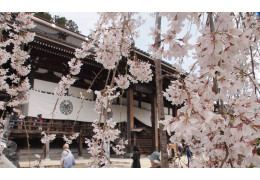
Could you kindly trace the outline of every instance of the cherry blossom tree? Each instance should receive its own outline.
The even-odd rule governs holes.
[[[95,111],[100,115],[98,120],[93,120],[94,136],[90,139],[86,139],[86,143],[88,144],[88,152],[92,155],[90,167],[111,167],[109,160],[104,150],[104,145],[108,143],[117,141],[120,142],[112,148],[118,155],[123,155],[125,152],[125,146],[128,142],[127,141],[119,140],[120,131],[116,128],[116,124],[113,118],[108,118],[108,113],[111,112],[111,107],[113,100],[119,96],[122,89],[127,89],[131,83],[148,82],[152,80],[152,72],[148,63],[138,60],[136,55],[132,57],[129,52],[132,50],[133,39],[137,37],[136,29],[141,24],[141,20],[137,17],[136,19],[136,13],[100,13],[100,18],[97,23],[94,30],[91,33],[91,39],[87,42],[82,42],[82,49],[76,49],[75,56],[78,60],[74,59],[69,63],[72,70],[75,66],[73,62],[84,60],[85,57],[91,54],[90,48],[94,48],[95,54],[95,60],[100,63],[108,70],[107,79],[103,90],[95,91],[97,97],[96,100]],[[74,80],[69,76],[63,77],[59,87],[56,91],[61,97],[65,94],[70,85],[74,83]],[[117,73],[117,68],[123,57],[127,58],[127,63],[130,74],[126,72],[123,74]],[[77,65],[75,72],[79,73],[81,67]],[[81,92],[82,104],[85,98]],[[91,89],[91,85],[87,91],[88,93]]]
[[[193,22],[200,21],[198,26],[201,34],[196,40],[194,58],[196,61],[188,73],[183,76],[176,75],[177,80],[173,82],[164,92],[164,96],[175,105],[181,104],[182,108],[178,110],[177,116],[173,118],[170,117],[162,122],[168,132],[176,132],[170,139],[173,142],[180,142],[183,138],[194,154],[194,158],[190,167],[249,167],[251,164],[259,166],[260,162],[258,154],[257,156],[255,139],[259,137],[259,110],[260,106],[257,94],[259,95],[259,83],[256,78],[255,71],[259,65],[259,20],[254,14],[248,13],[206,13],[207,19],[206,23],[200,19],[203,14],[193,14]],[[168,17],[173,17],[171,23],[191,16],[185,13],[169,13],[161,15]],[[189,44],[185,43],[182,47]]]
[[[14,111],[21,113],[18,107],[19,106],[28,102],[28,91],[30,87],[29,81],[26,76],[30,71],[30,64],[26,63],[26,61],[30,56],[28,52],[24,50],[24,46],[33,40],[35,33],[29,32],[30,29],[34,28],[34,25],[31,19],[33,15],[32,13],[18,13],[15,15],[11,16],[11,13],[0,13],[0,20],[1,21],[0,28],[0,35],[1,41],[0,48],[0,70],[1,74],[0,79],[1,79],[0,86],[0,90],[6,92],[10,96],[10,100],[7,102],[0,101],[0,105],[1,104],[0,108],[3,112],[1,118],[2,120],[5,109],[7,106],[12,107]]]
[[[0,13],[0,90],[8,95],[9,100],[6,102],[0,100],[0,109],[2,112],[0,122],[2,123],[4,116],[5,111],[7,107],[11,107],[13,111],[18,112],[19,118],[23,119],[24,117],[21,111],[21,105],[27,103],[29,99],[29,92],[30,84],[27,76],[30,71],[31,67],[27,61],[30,57],[29,52],[25,50],[25,46],[34,39],[35,33],[28,31],[35,27],[31,18],[33,15],[33,13]]]

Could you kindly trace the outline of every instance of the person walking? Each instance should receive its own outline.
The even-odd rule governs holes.
[[[182,156],[183,152],[182,153],[183,146],[181,142],[177,144],[179,145],[178,146],[179,156]]]
[[[133,159],[132,166],[132,168],[141,168],[140,159],[140,153],[138,147],[134,146],[133,149],[133,154],[131,158]]]
[[[62,168],[71,168],[74,164],[75,166],[75,161],[74,157],[72,153],[69,149],[69,144],[64,144],[63,146],[63,150],[62,155],[61,162],[59,167]]]

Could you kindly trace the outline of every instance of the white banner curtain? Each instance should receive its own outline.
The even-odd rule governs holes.
[[[56,102],[58,98],[58,96],[49,93],[45,93],[40,91],[34,90],[30,90],[30,96],[29,103],[23,106],[23,114],[27,116],[35,117],[39,114],[42,114],[42,118],[51,119],[52,117],[51,113],[52,113]],[[76,119],[81,106],[81,99],[75,97],[69,96],[64,96],[58,102],[54,119],[61,120],[74,120]],[[78,121],[88,122],[92,122],[100,117],[94,110],[95,105],[95,101],[88,100],[84,100],[82,109],[79,114]],[[117,105],[112,105],[113,119],[117,122],[127,122],[127,107],[122,105],[123,106]],[[151,127],[151,111],[134,107],[134,117],[146,125]],[[64,101],[70,101],[73,107],[71,113],[67,115],[63,114],[60,109],[61,103]]]

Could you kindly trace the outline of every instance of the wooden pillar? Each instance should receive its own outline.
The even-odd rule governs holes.
[[[33,88],[34,88],[35,71],[37,70],[38,63],[39,61],[39,57],[34,58],[36,59],[30,59],[29,61],[31,65],[31,70],[29,74],[28,73],[28,78],[32,89]]]
[[[141,92],[137,92],[138,98],[138,108],[141,108],[142,97],[142,93]]]
[[[45,155],[45,159],[50,159],[49,156],[50,142],[48,141],[46,142]]]
[[[130,114],[129,113],[130,126],[130,130],[134,129],[134,114],[133,110],[134,106],[133,101],[133,89],[129,89],[129,98],[126,100],[128,100],[127,104],[129,105],[129,112]]]
[[[157,102],[156,95],[152,94],[151,97],[151,113],[152,129],[152,135],[153,143],[154,151],[158,151],[159,149],[158,143],[159,145],[158,136],[158,127],[157,123],[158,119],[157,116],[158,118],[157,111]]]
[[[28,120],[29,123],[28,130],[31,130],[31,126],[33,122],[33,121],[32,117],[29,117]]]
[[[172,116],[175,117],[177,116],[177,106],[175,105],[173,105],[172,110]]]
[[[120,98],[118,96],[117,101],[117,105],[120,105]]]
[[[82,156],[83,142],[83,138],[81,134],[82,132],[81,130],[79,137],[78,150],[78,156]]]
[[[127,91],[127,137],[128,141],[127,152],[130,153],[132,152],[132,142],[131,131],[134,127],[134,123],[133,108],[133,89],[129,88]]]

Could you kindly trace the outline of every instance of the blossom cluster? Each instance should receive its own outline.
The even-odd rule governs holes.
[[[100,18],[96,25],[95,29],[91,33],[91,37],[93,40],[93,44],[95,44],[94,48],[95,56],[96,54],[95,60],[103,65],[107,69],[114,69],[119,61],[124,57],[128,57],[131,47],[132,47],[133,39],[138,36],[137,27],[141,24],[141,20],[137,19],[133,19],[136,13],[127,13],[129,12],[123,13],[116,12],[114,13],[100,13]]]
[[[128,140],[125,141],[121,140],[120,140],[118,144],[114,147],[112,147],[114,151],[117,155],[124,155],[125,154],[125,150],[124,152],[125,149],[125,146],[128,145]]]
[[[107,112],[110,112],[111,110],[109,106],[110,106],[113,99],[117,98],[120,94],[120,93],[116,91],[116,87],[112,88],[111,88],[108,86],[105,90],[101,91],[95,91],[96,97],[95,111],[100,114],[105,113],[104,110],[108,109],[107,110]]]
[[[162,122],[169,133],[176,132],[170,139],[174,143],[179,142],[183,139],[190,148],[195,157],[191,164],[191,167],[248,167],[252,164],[259,167],[260,159],[256,152],[256,146],[255,139],[259,138],[259,117],[260,103],[257,97],[257,93],[259,93],[259,85],[254,77],[255,71],[251,66],[259,67],[259,62],[253,59],[259,58],[259,53],[256,49],[259,44],[259,22],[256,17],[246,13],[233,14],[227,13],[216,13],[214,21],[215,31],[212,31],[213,24],[209,26],[202,26],[200,32],[202,35],[198,37],[194,56],[197,60],[198,71],[191,70],[191,74],[187,74],[185,78],[180,78],[172,83],[164,93],[167,100],[171,101],[173,105],[183,104],[178,111],[177,116],[173,118],[167,118]],[[235,21],[241,18],[241,22]],[[253,53],[254,57],[249,55]]]
[[[180,105],[184,103],[186,101],[187,97],[187,92],[186,94],[185,90],[181,89],[180,86],[182,86],[182,83],[177,80],[176,81],[172,81],[170,86],[165,90],[167,91],[162,94],[166,97],[166,99],[169,101],[174,102],[175,105]]]
[[[132,76],[129,76],[129,78],[133,83],[137,83],[139,80],[142,84],[144,82],[149,83],[147,82],[152,81],[152,76],[153,76],[151,68],[149,67],[152,65],[147,62],[143,62],[138,60],[137,59],[133,60],[128,59],[127,64],[130,66],[129,71]]]
[[[55,94],[60,97],[64,96],[67,92],[69,88],[69,87],[77,80],[71,77],[73,76],[69,75],[66,75],[68,76],[62,76],[61,81],[59,83],[59,87],[56,87],[54,91]]]
[[[80,68],[82,65],[81,61],[79,59],[77,60],[76,58],[72,58],[70,62],[68,62],[70,69],[70,71],[72,75],[76,75],[80,72]]]
[[[79,133],[74,133],[74,134],[68,137],[68,139],[64,134],[63,137],[64,141],[68,144],[72,144],[72,142],[75,138],[76,140],[79,135]]]
[[[62,77],[60,82],[59,83],[59,87],[55,88],[54,93],[60,97],[64,96],[67,92],[69,88],[69,87],[77,80],[73,78],[72,75],[76,75],[80,72],[81,68],[82,64],[83,65],[80,59],[72,58],[71,61],[68,62],[69,68],[70,66],[70,71],[68,75]]]
[[[12,107],[14,111],[21,115],[21,110],[17,106],[27,103],[29,98],[29,92],[30,84],[28,78],[26,77],[29,73],[31,68],[30,65],[27,65],[27,61],[30,57],[27,51],[24,50],[24,46],[26,45],[34,39],[35,33],[29,32],[32,28],[36,27],[31,19],[34,13],[12,13],[2,12],[0,15],[0,90],[7,93],[9,96],[9,101],[0,101],[0,109],[5,111],[7,107]]]
[[[109,144],[116,141],[119,138],[120,132],[119,130],[115,128],[117,123],[112,120],[114,119],[110,119],[101,127],[98,120],[95,120],[92,125],[94,127],[93,131],[94,135],[91,140],[86,138],[85,142],[88,146],[88,151],[91,155],[92,157],[90,158],[91,162],[90,167],[111,167],[111,165],[107,156],[104,150],[104,144]],[[125,152],[125,145],[127,145],[127,141],[119,140],[119,142],[116,146],[111,148],[116,152],[117,155],[123,155]]]
[[[115,78],[115,80],[117,87],[121,88],[122,89],[126,89],[130,86],[129,77],[130,79],[129,75],[119,75],[119,76]]]
[[[199,25],[198,18],[198,14],[196,13],[187,13],[173,12],[163,13],[159,13],[162,17],[166,18],[168,23],[168,27],[169,27],[165,34],[161,32],[162,31],[155,28],[151,28],[151,33],[149,34],[153,39],[155,42],[157,35],[161,34],[162,38],[160,41],[150,45],[147,51],[152,53],[152,57],[156,59],[162,59],[162,57],[169,60],[175,59],[174,60],[179,62],[184,58],[182,57],[187,56],[188,52],[188,50],[192,47],[188,42],[191,37],[190,31],[184,31],[183,28],[185,24],[188,21],[192,22],[197,25]],[[157,49],[158,44],[161,45]]]
[[[48,135],[43,131],[41,134],[44,136],[41,138],[41,142],[44,144],[49,143],[55,139],[56,138],[56,134],[52,134]]]

